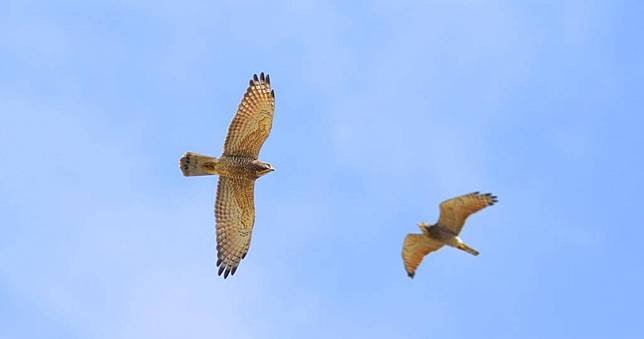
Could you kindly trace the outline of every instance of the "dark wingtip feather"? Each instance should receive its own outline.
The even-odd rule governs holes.
[[[269,74],[266,74],[266,83],[270,85],[270,78]]]
[[[409,277],[409,278],[413,279],[415,275],[415,272],[407,272]]]
[[[498,202],[498,197],[495,195],[490,194],[492,193],[488,193],[488,197],[492,200],[491,201],[490,205],[492,205]]]
[[[250,80],[249,81],[249,85],[252,86],[254,85],[254,83],[252,79]]]
[[[222,259],[218,259],[216,265],[218,268],[220,266],[223,260]]]
[[[275,97],[274,90],[271,90],[271,95],[274,99]]]
[[[244,259],[248,252],[246,252],[242,254],[241,259]]]
[[[263,83],[265,80],[265,76],[264,72],[261,72],[260,75],[260,79]]]
[[[253,78],[255,81],[259,81],[257,74],[253,74]]]
[[[229,268],[225,270],[224,275],[224,279],[226,279],[230,273],[230,268]]]
[[[223,264],[219,269],[218,272],[218,276],[221,276],[222,272],[224,271],[225,267]]]
[[[231,271],[231,276],[235,274],[236,271],[238,266],[235,266]]]

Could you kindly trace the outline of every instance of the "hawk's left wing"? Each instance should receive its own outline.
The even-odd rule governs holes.
[[[444,201],[440,205],[440,216],[438,222],[439,226],[448,229],[458,236],[467,218],[470,215],[488,206],[490,206],[497,202],[497,197],[492,195],[491,193],[481,194],[479,192],[475,192]]]
[[[260,149],[271,131],[275,103],[274,92],[271,88],[270,81],[270,77],[261,73],[259,77],[255,74],[251,80],[247,90],[229,127],[224,146],[224,150],[223,154],[227,156],[240,156],[251,157],[257,160]]]
[[[254,198],[254,180],[236,179],[220,176],[217,189],[217,194],[215,207],[217,246],[217,266],[219,266],[218,275],[224,274],[225,279],[229,274],[234,274],[240,262],[245,256],[248,251],[255,217]]]

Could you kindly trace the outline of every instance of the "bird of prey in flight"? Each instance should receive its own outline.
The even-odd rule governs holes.
[[[184,176],[219,175],[215,206],[218,275],[223,274],[224,278],[235,273],[241,260],[244,259],[249,249],[255,219],[254,188],[256,179],[274,170],[271,165],[258,159],[260,149],[269,135],[272,125],[275,102],[274,92],[271,88],[270,78],[268,74],[253,75],[245,94],[229,127],[223,149],[223,154],[218,158],[187,152],[180,160],[180,168]]]
[[[480,195],[478,191],[443,201],[440,205],[440,216],[438,222],[433,225],[422,223],[418,224],[423,234],[408,234],[404,241],[402,251],[402,256],[405,268],[409,277],[413,278],[416,270],[422,261],[424,256],[439,249],[445,245],[459,249],[478,257],[479,252],[465,244],[460,238],[459,235],[463,227],[468,216],[480,210],[497,202],[497,197],[489,193]]]

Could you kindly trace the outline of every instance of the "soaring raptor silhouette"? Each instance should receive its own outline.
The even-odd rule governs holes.
[[[465,244],[460,238],[459,235],[463,227],[468,216],[480,210],[497,202],[497,197],[489,193],[480,195],[478,191],[444,201],[440,205],[440,216],[438,221],[435,225],[430,225],[423,223],[418,224],[423,234],[408,234],[404,241],[402,251],[402,256],[405,268],[409,277],[413,278],[416,270],[422,261],[425,255],[437,250],[446,245],[462,250],[473,255],[478,256],[479,252]]]
[[[258,160],[259,151],[271,130],[274,111],[275,99],[274,92],[271,88],[270,77],[262,72],[258,77],[255,73],[229,127],[222,156],[218,158],[187,152],[180,160],[180,168],[184,176],[219,175],[215,207],[218,275],[224,274],[224,278],[235,273],[240,262],[246,255],[249,249],[255,218],[254,195],[254,187],[256,179],[274,170],[270,164]]]

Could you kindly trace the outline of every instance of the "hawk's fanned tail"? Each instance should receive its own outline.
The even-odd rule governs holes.
[[[201,155],[196,153],[186,152],[180,160],[180,168],[184,176],[197,176],[212,175],[217,174],[216,171],[217,158],[208,156]]]
[[[478,251],[464,243],[460,243],[458,246],[458,249],[462,250],[472,255],[477,256],[480,254]]]

